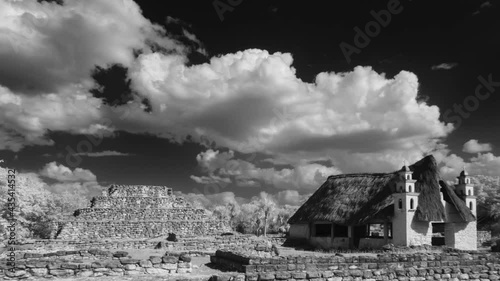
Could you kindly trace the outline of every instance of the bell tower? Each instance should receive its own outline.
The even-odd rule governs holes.
[[[455,185],[455,191],[458,196],[463,200],[475,216],[476,216],[476,198],[474,194],[474,189],[469,175],[464,167],[460,174],[457,178],[459,183]]]
[[[413,173],[406,164],[405,161],[403,167],[398,172],[398,179],[396,183],[396,189],[393,194],[394,204],[394,211],[393,228],[399,230],[393,232],[393,243],[396,245],[400,245],[409,246],[410,244],[409,234],[411,230],[411,224],[418,205],[418,198],[419,194],[416,190],[416,186],[415,185],[416,181],[412,176]]]
[[[469,221],[464,221],[456,220],[454,221],[445,223],[445,242],[447,246],[464,250],[477,250],[477,220]],[[461,200],[463,200],[474,216],[477,218],[476,202],[476,198],[474,195],[474,189],[471,182],[471,178],[464,167],[458,177],[458,182],[455,186],[455,192]]]

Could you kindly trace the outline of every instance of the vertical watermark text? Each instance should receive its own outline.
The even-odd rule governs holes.
[[[7,192],[7,202],[6,206],[7,214],[7,223],[8,221],[7,230],[8,235],[7,250],[7,271],[15,274],[16,262],[16,247],[17,243],[16,228],[15,212],[16,206],[16,169],[8,169],[7,176],[8,189]]]

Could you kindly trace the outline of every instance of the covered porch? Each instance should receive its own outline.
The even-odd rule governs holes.
[[[309,227],[310,231],[308,240],[311,245],[317,248],[328,249],[375,249],[392,242],[392,223],[388,221],[379,222],[375,221],[361,225],[341,225],[324,221],[310,223]]]

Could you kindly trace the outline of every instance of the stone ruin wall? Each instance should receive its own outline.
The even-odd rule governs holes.
[[[205,209],[196,209],[182,197],[175,196],[170,188],[159,186],[133,186],[111,185],[102,196],[94,197],[91,201],[91,207],[77,210],[71,220],[58,222],[59,232],[55,234],[55,238],[65,240],[124,239],[130,239],[153,238],[174,233],[178,235],[201,236],[218,234],[230,230],[226,222],[218,220],[210,216]]]
[[[91,204],[90,208],[101,208],[116,209],[127,208],[152,209],[164,209],[183,208],[187,208],[192,209],[192,206],[183,198],[172,195],[169,197],[136,197],[132,196],[126,197],[113,197],[103,196],[95,197],[91,200]]]
[[[155,186],[133,185],[111,185],[105,193],[104,196],[115,197],[157,197],[155,198],[162,197],[169,197],[173,194],[172,189],[164,186]]]
[[[224,268],[230,268],[245,274],[245,281],[306,280],[346,281],[361,280],[397,280],[401,281],[448,280],[452,281],[463,280],[478,280],[484,281],[500,279],[500,254],[495,254],[474,252],[452,253],[426,253],[404,254],[383,254],[376,256],[354,256],[348,257],[331,255],[322,257],[306,256],[294,256],[266,258],[259,258],[228,251],[217,251],[215,255],[211,256],[211,262]]]
[[[13,272],[7,268],[5,259],[0,259],[0,280],[13,280],[26,279],[33,280],[62,278],[116,276],[153,274],[166,276],[185,273],[192,273],[192,268],[191,257],[186,255],[174,256],[169,255],[161,256],[151,256],[145,259],[134,259],[129,256],[127,252],[122,251],[112,252],[95,249],[75,251],[60,251],[42,254],[40,253],[25,253],[16,262],[16,270]]]
[[[22,245],[37,252],[47,250],[55,251],[60,250],[66,251],[92,249],[93,248],[110,250],[113,249],[164,249],[170,252],[184,252],[192,255],[198,253],[214,253],[219,249],[244,250],[251,250],[266,242],[267,245],[272,244],[280,246],[285,242],[286,237],[277,235],[269,235],[265,238],[247,234],[240,234],[236,235],[229,235],[209,237],[179,237],[177,242],[169,241],[163,241],[133,240],[114,241],[106,240],[96,240],[90,241],[72,240],[48,239],[31,241]]]
[[[78,221],[99,221],[104,217],[112,221],[128,221],[135,220],[139,221],[152,220],[181,220],[204,219],[211,219],[205,211],[206,210],[198,209],[181,208],[177,209],[145,209],[121,208],[122,212],[117,213],[116,211],[106,208],[84,208],[86,209],[81,209],[75,212],[76,216],[73,220]]]
[[[318,257],[310,256],[295,256],[264,258],[244,255],[228,251],[218,251],[211,258],[212,262],[227,269],[239,270],[231,276],[212,276],[211,280],[248,281],[309,280],[319,281],[394,280],[403,281],[448,280],[452,281],[463,280],[471,280],[484,281],[500,279],[500,255],[476,252],[393,254],[387,253],[376,256],[352,256],[348,257],[331,255]],[[191,258],[185,255],[173,256],[152,256],[147,259],[132,259],[125,251],[112,252],[94,249],[80,251],[61,251],[43,254],[37,253],[25,253],[17,263],[17,269],[15,273],[6,272],[5,261],[0,259],[0,280],[17,280],[23,278],[33,278],[80,277],[91,277],[153,274],[179,277],[171,274],[188,273],[192,272]]]
[[[151,238],[168,235],[170,233],[174,233],[177,235],[193,235],[200,236],[216,234],[220,233],[225,226],[223,222],[212,220],[208,221],[117,221],[98,222],[96,221],[88,222],[69,222],[65,223],[61,232],[56,238],[58,239],[73,240],[113,239],[128,239]]]

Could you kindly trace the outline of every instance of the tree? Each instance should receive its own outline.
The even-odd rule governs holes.
[[[275,210],[277,205],[272,196],[265,192],[261,192],[260,195],[259,199],[257,202],[258,207],[259,207],[261,214],[263,218],[264,235],[265,237],[267,236],[267,232],[268,224],[270,220],[272,214]]]
[[[23,174],[17,173],[15,180],[15,201],[14,218],[16,222],[17,237],[27,237],[31,236],[30,226],[40,218],[49,207],[50,192],[43,188],[44,184],[38,177],[36,174]],[[0,179],[3,179],[0,183],[0,193],[1,217],[7,220],[9,219],[9,212],[6,207],[8,197],[7,192],[9,188],[5,179],[7,179],[7,169],[3,168],[0,168]]]
[[[234,218],[234,222],[236,231],[243,233],[256,233],[259,226],[259,206],[255,202],[251,202],[246,204],[241,205],[241,210],[238,215]]]
[[[472,177],[476,195],[478,208],[477,207],[478,222],[481,226],[491,230],[494,235],[500,233],[500,177],[478,175]]]
[[[212,211],[215,216],[220,220],[229,221],[231,218],[231,213],[230,209],[226,206],[222,205],[217,205],[213,207]]]
[[[227,221],[229,226],[233,229],[235,229],[237,224],[236,219],[240,212],[240,206],[236,203],[228,203],[224,205],[215,205],[210,208],[210,210],[213,214],[215,216],[219,219],[222,220]]]
[[[289,218],[295,213],[299,206],[295,206],[285,205],[284,206],[280,206],[276,211],[276,222],[275,231],[285,233],[283,232],[287,232],[289,227],[288,222]]]
[[[76,209],[84,207],[88,200],[80,190],[74,188],[61,192],[57,193],[49,191],[47,184],[40,179],[37,174],[31,173],[16,173],[15,195],[16,201],[14,215],[17,227],[16,228],[18,238],[49,238],[51,232],[55,230],[52,223],[61,219],[66,215],[71,213]],[[6,207],[8,186],[6,181],[7,177],[7,169],[0,167],[0,216],[4,219],[9,219],[9,213]]]

